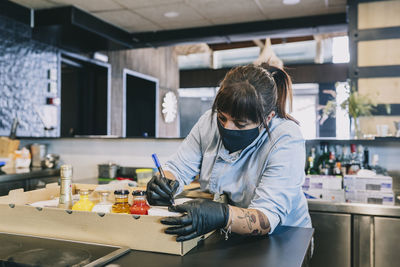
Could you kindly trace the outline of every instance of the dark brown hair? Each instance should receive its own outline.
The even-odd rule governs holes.
[[[278,117],[292,120],[298,123],[293,117],[286,113],[286,104],[289,100],[289,107],[292,108],[292,84],[290,76],[282,69],[264,63],[261,65],[249,65],[236,67],[229,71],[221,83],[220,88],[214,101],[212,108],[212,112],[220,111],[227,113],[235,119],[248,119],[256,123],[262,123],[267,127],[266,121],[269,114],[274,110]]]

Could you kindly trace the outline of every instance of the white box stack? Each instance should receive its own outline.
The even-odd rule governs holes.
[[[346,202],[355,203],[368,203],[375,204],[394,205],[393,181],[392,177],[380,175],[362,176],[352,175],[348,175],[344,177],[343,182],[344,185]]]
[[[307,199],[312,199],[328,201],[337,202],[345,202],[345,197],[343,188],[342,183],[342,177],[338,176],[314,175],[307,175],[304,183],[302,187],[305,195]]]

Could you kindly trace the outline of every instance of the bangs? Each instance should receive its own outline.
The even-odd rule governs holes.
[[[252,122],[259,123],[263,122],[263,112],[261,100],[258,95],[255,89],[252,85],[247,82],[237,82],[239,83],[234,83],[222,85],[216,97],[212,108],[213,112],[220,111],[228,114],[235,119],[240,120],[251,120]]]

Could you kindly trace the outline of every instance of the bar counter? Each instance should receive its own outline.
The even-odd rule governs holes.
[[[289,227],[282,226],[277,228],[272,235],[259,237],[251,236],[242,236],[233,234],[228,240],[224,240],[223,236],[218,233],[215,233],[205,240],[200,242],[197,246],[184,256],[180,256],[131,250],[129,253],[111,263],[122,267],[135,265],[140,266],[162,266],[166,267],[173,266],[191,267],[200,266],[214,266],[218,267],[223,266],[237,267],[250,266],[279,266],[283,267],[296,266],[308,266],[309,256],[314,229],[309,228]]]

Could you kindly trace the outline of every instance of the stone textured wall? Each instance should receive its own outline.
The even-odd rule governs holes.
[[[57,92],[51,93],[48,92],[48,85],[50,81],[48,78],[48,70],[51,69],[57,70],[58,66],[59,56],[58,49],[54,47],[35,41],[31,39],[31,30],[29,26],[5,17],[0,16],[0,135],[8,135],[10,131],[13,118],[17,116],[20,123],[17,132],[17,136],[30,136],[34,137],[45,136],[53,137],[59,135],[59,107],[55,107],[57,110],[57,121],[55,129],[50,131],[46,131],[37,111],[42,109],[46,104],[46,97],[52,97],[59,96],[59,87],[57,81],[54,81],[58,88]]]

